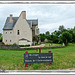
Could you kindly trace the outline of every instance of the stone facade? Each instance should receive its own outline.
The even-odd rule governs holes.
[[[14,42],[18,44],[19,44],[19,40],[23,38],[29,40],[31,43],[32,45],[32,32],[31,28],[30,28],[28,23],[27,23],[26,19],[25,19],[21,16],[23,16],[22,12],[21,14],[13,29],[14,35]],[[18,33],[19,30],[19,35]],[[24,39],[24,41],[25,41],[25,40]]]
[[[13,38],[14,40],[14,35],[12,34],[14,34],[13,30],[3,30],[3,42],[6,44],[13,44],[14,43]]]
[[[26,11],[22,11],[20,15],[12,29],[5,29],[4,27],[3,32],[3,42],[6,44],[14,44],[15,43],[19,45],[25,45],[29,44],[32,45],[32,43],[33,36],[32,36],[34,32],[35,34],[33,35],[39,35],[39,31],[36,30],[38,30],[38,26],[39,25],[35,26],[34,31],[35,29],[35,32],[31,31],[34,29],[32,28],[31,28],[26,19]],[[12,14],[9,19],[9,23],[11,23],[15,20],[12,19]],[[34,27],[33,24],[32,27]]]

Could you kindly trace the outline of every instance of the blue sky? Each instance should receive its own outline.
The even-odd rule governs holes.
[[[65,28],[73,28],[75,25],[75,5],[61,4],[58,5],[58,4],[53,5],[55,4],[42,4],[38,5],[37,3],[37,5],[33,4],[0,4],[0,31],[2,34],[2,30],[5,23],[7,16],[8,18],[10,14],[13,14],[13,17],[18,17],[20,15],[21,11],[24,11],[25,9],[26,13],[26,18],[29,19],[37,19],[38,17],[38,23],[39,21],[38,26],[39,24],[40,33],[45,33],[47,31],[53,32],[54,30],[58,30],[58,29],[60,25],[64,25]]]

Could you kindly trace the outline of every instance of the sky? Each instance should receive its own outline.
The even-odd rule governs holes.
[[[70,4],[72,5],[66,4],[0,4],[0,33],[4,32],[3,31],[2,29],[3,29],[6,19],[6,18],[10,16],[10,14],[13,14],[13,17],[19,17],[19,16],[22,11],[26,11],[26,18],[29,19],[38,19],[38,25],[40,32],[41,33],[45,33],[47,31],[51,32],[50,33],[56,30],[58,30],[59,26],[64,25],[64,26],[66,29],[69,28],[74,28],[75,24],[75,5]]]

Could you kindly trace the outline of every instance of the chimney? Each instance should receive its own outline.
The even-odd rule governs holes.
[[[12,15],[11,13],[10,15],[9,22],[13,22]]]
[[[26,11],[22,11],[22,18],[25,19],[26,19]]]

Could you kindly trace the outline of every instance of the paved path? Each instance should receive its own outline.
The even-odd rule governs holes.
[[[19,47],[22,48],[36,48],[41,47],[45,47],[45,44],[41,44],[41,45],[32,46],[28,47]]]

